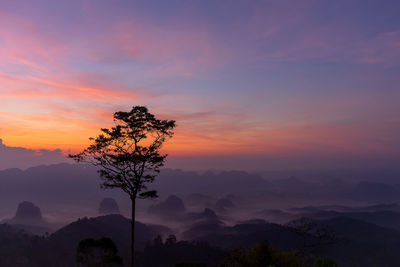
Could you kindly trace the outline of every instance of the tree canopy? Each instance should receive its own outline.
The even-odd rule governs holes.
[[[173,136],[173,129],[175,126],[175,121],[171,120],[162,120],[156,119],[154,115],[148,112],[147,108],[143,106],[134,106],[131,111],[127,112],[119,111],[114,114],[114,122],[117,124],[111,128],[101,128],[101,134],[94,138],[89,138],[92,142],[89,146],[80,153],[75,155],[69,156],[79,162],[87,162],[100,167],[99,172],[102,179],[102,187],[107,188],[120,188],[124,191],[129,194],[131,198],[149,198],[157,197],[157,192],[153,190],[148,190],[148,183],[153,182],[160,169],[164,164],[167,154],[161,154],[160,149],[165,141]]]

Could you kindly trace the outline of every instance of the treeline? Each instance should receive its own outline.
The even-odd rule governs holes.
[[[164,240],[159,236],[152,241],[147,243],[143,251],[137,251],[135,255],[138,266],[149,267],[162,267],[175,266],[179,267],[198,266],[234,267],[238,266],[255,267],[263,266],[270,267],[310,267],[319,266],[334,267],[336,263],[327,259],[316,259],[310,256],[304,256],[297,251],[289,252],[282,251],[272,246],[266,241],[262,241],[249,248],[243,247],[226,250],[215,247],[204,241],[178,241],[174,235],[170,235]],[[45,237],[32,236],[21,230],[17,230],[10,226],[3,224],[0,228],[0,267],[28,267],[51,266],[55,267],[68,266],[106,267],[117,266],[128,266],[127,255],[119,255],[118,249],[112,240],[108,238],[82,240],[76,247],[66,248],[68,252],[63,255],[70,255],[60,258],[58,253]]]
[[[304,255],[301,251],[284,252],[270,245],[269,242],[264,240],[249,248],[243,247],[235,248],[228,250],[224,250],[214,247],[203,241],[178,241],[174,235],[170,235],[164,240],[159,236],[152,242],[147,244],[143,252],[135,254],[137,266],[162,267],[168,266],[185,267],[204,267],[208,266],[223,267],[337,267],[338,265],[334,260],[327,258],[315,258],[309,255]],[[103,238],[98,240],[88,239],[82,240],[78,246],[77,255],[77,261],[80,266],[86,266],[90,267],[99,266],[123,266],[122,258],[118,256],[116,247],[110,239]]]

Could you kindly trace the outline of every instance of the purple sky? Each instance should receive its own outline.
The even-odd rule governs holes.
[[[146,1],[0,1],[0,135],[5,147],[19,147],[34,151],[53,151],[59,147],[65,153],[78,150],[87,145],[88,137],[96,135],[99,129],[110,124],[113,111],[127,110],[134,105],[146,105],[154,113],[165,118],[176,119],[179,126],[172,142],[166,148],[175,166],[191,160],[190,166],[254,169],[277,164],[285,168],[285,163],[308,167],[315,162],[336,162],[331,166],[350,167],[356,161],[358,166],[386,163],[397,164],[400,153],[400,1],[345,0],[327,1]],[[51,161],[35,153],[44,164]],[[0,147],[0,158],[6,157],[5,150]]]

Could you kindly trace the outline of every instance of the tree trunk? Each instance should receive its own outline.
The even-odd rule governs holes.
[[[131,213],[132,211],[131,218],[131,267],[134,267],[134,261],[135,243],[135,198],[131,198]]]

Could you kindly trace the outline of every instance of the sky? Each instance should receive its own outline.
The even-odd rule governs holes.
[[[129,110],[133,105],[144,105],[159,118],[177,120],[176,136],[165,146],[174,167],[261,169],[269,165],[281,168],[320,166],[341,167],[381,165],[397,165],[400,154],[400,1],[344,0],[209,1],[205,0],[126,1],[62,1],[42,0],[30,1],[0,0],[0,139],[0,158],[3,163],[0,167],[27,167],[10,160],[10,154],[30,165],[63,161],[63,155],[81,150],[89,144],[88,138],[98,134],[100,128],[112,126],[112,112]]]

